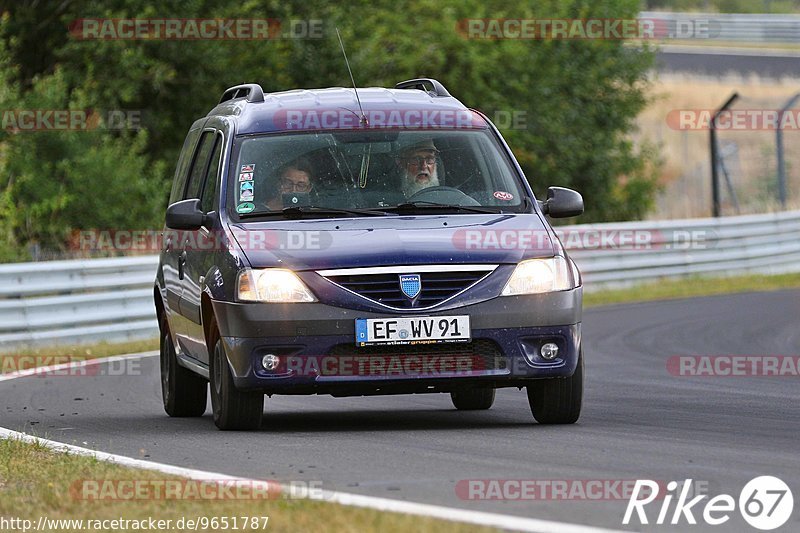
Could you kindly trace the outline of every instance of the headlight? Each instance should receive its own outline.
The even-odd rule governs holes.
[[[527,260],[519,263],[503,290],[501,294],[505,296],[542,293],[567,290],[574,288],[574,284],[567,260],[563,257],[557,256],[552,258]]]
[[[238,300],[243,301],[250,301],[284,303],[293,302],[313,302],[317,300],[294,272],[284,269],[246,269],[239,273],[237,288]]]

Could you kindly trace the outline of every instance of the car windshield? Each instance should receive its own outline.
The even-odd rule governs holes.
[[[229,209],[243,218],[281,216],[372,216],[416,212],[519,212],[526,207],[525,193],[513,168],[494,137],[488,130],[411,131],[407,130],[310,132],[238,138],[234,153],[234,165],[227,196]]]

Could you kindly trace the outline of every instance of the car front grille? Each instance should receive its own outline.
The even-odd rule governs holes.
[[[326,276],[330,281],[363,297],[373,301],[393,308],[404,309],[426,308],[434,306],[469,288],[491,272],[491,269],[477,269],[473,270],[464,270],[419,272],[421,284],[421,290],[418,296],[413,299],[406,296],[401,290],[398,273],[343,274]],[[412,274],[416,273],[413,267],[408,267],[407,273]]]

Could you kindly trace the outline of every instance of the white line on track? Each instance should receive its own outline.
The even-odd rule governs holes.
[[[307,498],[350,506],[429,517],[464,523],[536,533],[617,533],[620,531],[576,524],[477,511],[334,491],[308,491]],[[270,482],[192,469],[103,452],[42,438],[0,427],[0,438],[15,439],[28,443],[37,443],[55,452],[86,456],[122,466],[158,472],[199,481],[221,482],[239,482],[251,485]],[[0,382],[90,365],[120,360],[157,356],[157,352],[141,353],[78,361],[19,371],[0,375]],[[290,492],[294,489],[290,486],[282,486],[281,490]]]

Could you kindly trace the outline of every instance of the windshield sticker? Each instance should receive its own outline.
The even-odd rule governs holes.
[[[246,181],[252,181],[253,179],[253,175],[252,171],[247,173],[240,173],[239,177],[239,181],[241,182]]]
[[[241,183],[240,184],[240,201],[253,201],[253,183],[250,181],[246,181]]]
[[[252,212],[255,208],[255,207],[254,203],[246,202],[245,203],[241,203],[237,206],[236,211],[240,214],[244,214]]]
[[[245,164],[241,166],[241,168],[240,172],[243,173],[250,172],[254,172],[254,170],[255,164]]]
[[[496,199],[505,201],[509,201],[513,200],[514,196],[510,193],[505,191],[496,191],[492,194]]]

